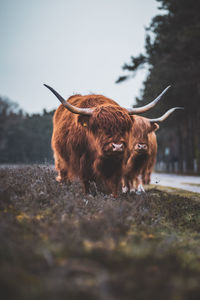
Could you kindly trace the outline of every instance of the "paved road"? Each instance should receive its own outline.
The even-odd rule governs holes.
[[[188,176],[169,174],[157,173],[153,173],[151,179],[151,183],[153,184],[157,184],[163,186],[167,186],[171,187],[178,188],[189,191],[197,193],[200,193],[200,177],[198,176]]]

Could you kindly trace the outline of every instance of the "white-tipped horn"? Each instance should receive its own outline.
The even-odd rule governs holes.
[[[158,118],[152,119],[148,119],[151,123],[155,123],[162,122],[170,116],[175,110],[179,109],[183,110],[185,108],[181,107],[174,107],[176,108],[172,108],[168,110],[165,114]]]
[[[76,114],[85,115],[89,116],[92,115],[92,114],[94,110],[93,108],[80,108],[72,105],[68,102],[56,91],[51,87],[45,84],[43,85],[48,88],[58,99],[61,102],[63,106],[71,112]]]
[[[166,88],[164,88],[166,89],[162,91],[162,92],[158,97],[148,104],[144,106],[136,108],[133,108],[127,109],[130,116],[131,115],[137,113],[142,113],[146,111],[147,111],[152,108],[158,103],[161,98],[167,91],[171,86],[170,85]]]

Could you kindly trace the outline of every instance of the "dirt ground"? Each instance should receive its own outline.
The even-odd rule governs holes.
[[[91,195],[84,195],[78,182],[68,185],[61,185],[55,181],[55,173],[51,167],[34,165],[0,169],[0,289],[1,299],[29,300],[46,299],[50,300],[57,299],[118,300],[125,299],[200,300],[200,194],[173,190],[150,186],[145,195],[121,195],[116,199],[111,196],[96,191],[92,184],[91,189]]]

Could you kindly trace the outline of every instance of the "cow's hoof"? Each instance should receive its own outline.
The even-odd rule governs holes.
[[[129,187],[125,186],[123,187],[122,188],[122,193],[125,194],[128,192],[128,188]]]
[[[136,194],[139,195],[146,193],[145,192],[144,188],[142,184],[140,184],[137,189]]]

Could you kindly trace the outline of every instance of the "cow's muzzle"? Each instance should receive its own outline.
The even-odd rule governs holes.
[[[112,143],[112,148],[114,152],[120,152],[124,151],[124,147],[123,143],[119,144]]]
[[[143,143],[139,143],[135,145],[135,150],[139,152],[144,152],[148,150],[148,148],[147,144]]]

